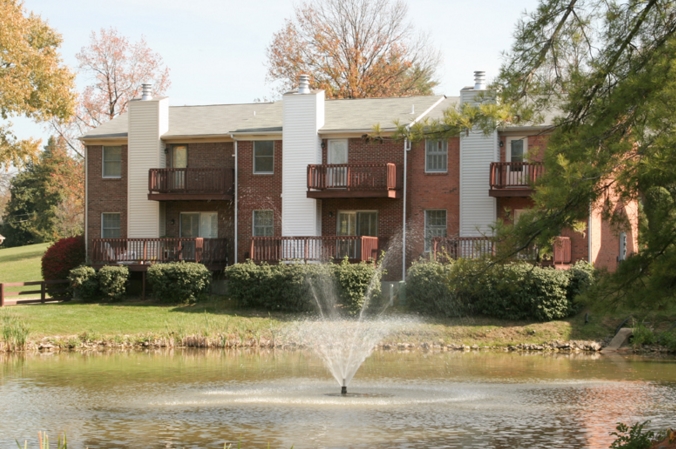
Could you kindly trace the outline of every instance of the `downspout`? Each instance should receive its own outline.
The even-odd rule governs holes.
[[[85,205],[84,214],[84,231],[85,247],[86,261],[90,263],[89,254],[88,227],[88,146],[85,145],[84,158],[85,171],[84,196]]]
[[[592,203],[590,202],[589,208],[588,231],[588,261],[590,265],[593,265],[593,253],[592,236],[593,214]]]
[[[238,263],[238,142],[235,137],[232,133],[230,136],[234,141],[234,264]]]
[[[408,139],[404,139],[404,148],[403,179],[403,206],[402,229],[402,281],[406,281],[406,237],[407,233],[406,228],[407,200],[407,154],[411,147]]]

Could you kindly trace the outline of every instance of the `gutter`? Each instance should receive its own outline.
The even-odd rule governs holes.
[[[230,135],[234,142],[234,200],[234,205],[233,203],[234,211],[234,264],[238,263],[238,142],[233,134]]]

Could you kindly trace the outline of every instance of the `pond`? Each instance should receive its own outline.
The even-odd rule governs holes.
[[[660,429],[676,424],[676,360],[669,358],[654,359],[620,355],[534,354],[491,352],[396,353],[377,352],[367,359],[350,384],[351,397],[340,397],[339,386],[314,354],[302,351],[175,351],[153,352],[77,353],[0,356],[0,447],[16,447],[15,439],[37,448],[37,431],[47,430],[53,442],[65,430],[71,448],[222,448],[225,442],[241,443],[241,448],[304,448],[309,447],[404,448],[458,447],[496,448],[539,447],[562,448],[607,448],[613,439],[609,434],[617,422],[652,421],[649,428]]]

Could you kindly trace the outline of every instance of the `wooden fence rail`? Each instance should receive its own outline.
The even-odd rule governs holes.
[[[72,299],[66,296],[54,296],[47,290],[47,286],[65,284],[63,288],[58,289],[61,293],[65,293],[67,285],[69,281],[64,279],[64,280],[33,281],[27,282],[0,283],[0,308],[8,304],[8,297],[11,297],[40,294],[40,298],[21,299],[11,300],[14,305],[18,304],[37,303],[37,302],[44,303],[49,299],[51,301],[66,301]],[[40,290],[21,291],[23,290],[8,291],[6,287],[25,287],[27,286],[40,286]]]

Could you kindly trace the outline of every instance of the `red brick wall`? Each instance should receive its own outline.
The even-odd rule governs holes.
[[[548,135],[531,135],[527,137],[527,148],[528,160],[532,162],[542,161],[544,156],[544,149],[546,148],[549,137]],[[507,138],[513,136],[499,135],[500,148],[499,146],[500,154],[500,162],[506,162]]]
[[[126,237],[127,231],[127,146],[123,144],[121,154],[121,178],[103,178],[102,167],[102,146],[98,145],[87,146],[87,229],[89,257],[91,257],[92,246],[91,241],[95,238],[101,238],[101,214],[105,212],[120,212],[121,232],[120,237]]]
[[[228,261],[234,261],[234,209],[231,201],[165,201],[166,227],[166,237],[180,237],[180,212],[218,212],[218,238],[224,238],[228,239]]]
[[[243,262],[248,258],[252,233],[252,221],[253,211],[262,209],[273,210],[275,222],[274,235],[280,236],[282,232],[281,223],[281,215],[282,207],[281,203],[282,183],[282,141],[274,141],[274,174],[253,174],[253,141],[239,141],[238,146],[238,218],[238,262]]]
[[[222,142],[218,143],[192,143],[188,144],[188,167],[193,168],[234,168],[234,144],[231,142]],[[171,161],[167,161],[169,166]]]
[[[457,235],[459,231],[459,176],[460,172],[459,149],[459,138],[451,138],[448,142],[448,173],[425,173],[425,142],[416,143],[408,154],[408,179],[407,224],[408,228],[407,237],[407,264],[424,254],[424,210],[445,209],[447,213],[447,236]],[[486,171],[486,183],[488,192],[488,185],[489,167]]]

